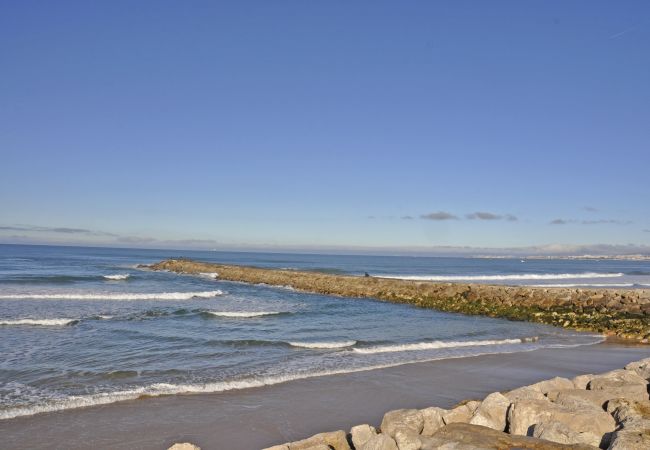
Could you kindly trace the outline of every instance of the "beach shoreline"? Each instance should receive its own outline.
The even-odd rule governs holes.
[[[557,376],[571,377],[586,373],[599,373],[622,367],[629,362],[650,356],[650,347],[608,340],[602,343],[573,348],[541,349],[528,352],[498,354],[407,364],[391,368],[297,380],[276,385],[210,394],[179,395],[132,400],[105,405],[28,416],[0,421],[0,435],[8,448],[47,449],[56,441],[58,448],[164,449],[176,442],[192,441],[205,449],[227,448],[231,450],[248,450],[304,438],[325,430],[346,429],[361,422],[378,426],[385,411],[400,408],[422,408],[434,405],[447,408],[463,400],[481,398],[492,392],[507,390]]]
[[[140,268],[158,271],[167,271],[182,274],[209,274],[219,280],[288,287],[305,292],[361,298],[369,298],[450,312],[540,323],[582,331],[592,331],[650,344],[650,289],[594,289],[495,285],[464,283],[446,283],[335,274],[231,265],[202,262],[185,259],[169,259],[150,265],[141,265]]]

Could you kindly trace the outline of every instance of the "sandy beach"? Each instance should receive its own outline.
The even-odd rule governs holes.
[[[573,348],[536,350],[531,352],[482,356],[405,365],[392,368],[294,381],[272,386],[208,395],[185,395],[150,398],[0,421],[0,435],[5,448],[67,449],[108,448],[130,450],[166,449],[172,442],[191,441],[206,449],[249,450],[307,437],[320,431],[344,429],[359,423],[379,424],[384,413],[389,409],[432,406],[449,407],[464,399],[481,398],[494,391],[506,390],[556,376],[570,377],[585,373],[598,373],[622,367],[629,362],[650,356],[649,347],[609,341],[601,344]]]

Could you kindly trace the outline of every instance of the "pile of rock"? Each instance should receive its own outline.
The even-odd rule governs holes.
[[[533,449],[589,449],[606,448],[614,450],[650,449],[650,400],[649,396],[650,358],[626,365],[624,369],[616,370],[598,375],[581,375],[572,379],[556,378],[502,393],[496,392],[489,395],[482,401],[467,401],[451,409],[433,407],[422,409],[402,409],[385,413],[379,430],[367,424],[355,426],[347,434],[343,430],[318,434],[307,439],[275,446],[264,450],[420,450],[435,449],[497,449],[510,448]]]

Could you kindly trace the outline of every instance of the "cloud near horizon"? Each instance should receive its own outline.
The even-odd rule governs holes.
[[[516,216],[509,214],[502,215],[489,212],[474,212],[476,213],[466,214],[466,218],[470,220],[498,220],[517,221],[518,219]]]
[[[604,224],[625,225],[629,225],[634,222],[628,220],[626,221],[615,219],[584,220],[566,219],[562,219],[558,218],[553,220],[549,222],[549,225],[564,225],[568,224],[591,225]]]
[[[99,236],[106,236],[117,237],[117,234],[80,228],[56,227],[33,226],[29,225],[15,225],[13,226],[0,226],[0,230],[5,231],[35,232],[57,233],[71,235],[73,234],[77,234]]]
[[[459,217],[450,213],[442,211],[437,211],[439,212],[434,212],[426,214],[420,215],[421,219],[437,221],[454,220],[459,220]]]

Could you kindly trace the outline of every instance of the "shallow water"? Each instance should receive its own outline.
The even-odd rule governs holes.
[[[357,274],[416,276],[503,276],[521,274],[517,261],[446,258],[403,258],[166,251],[0,245],[0,419],[154,395],[233,390],[328,374],[347,373],[414,362],[482,354],[528,351],[539,348],[575,346],[598,342],[602,337],[533,324],[451,314],[364,299],[351,299],[301,293],[288,289],[221,281],[212,274],[189,276],[139,270],[134,266],[173,256],[260,266],[320,270]],[[648,263],[614,262],[532,261],[525,273],[547,274],[622,273],[640,278],[647,269]]]

